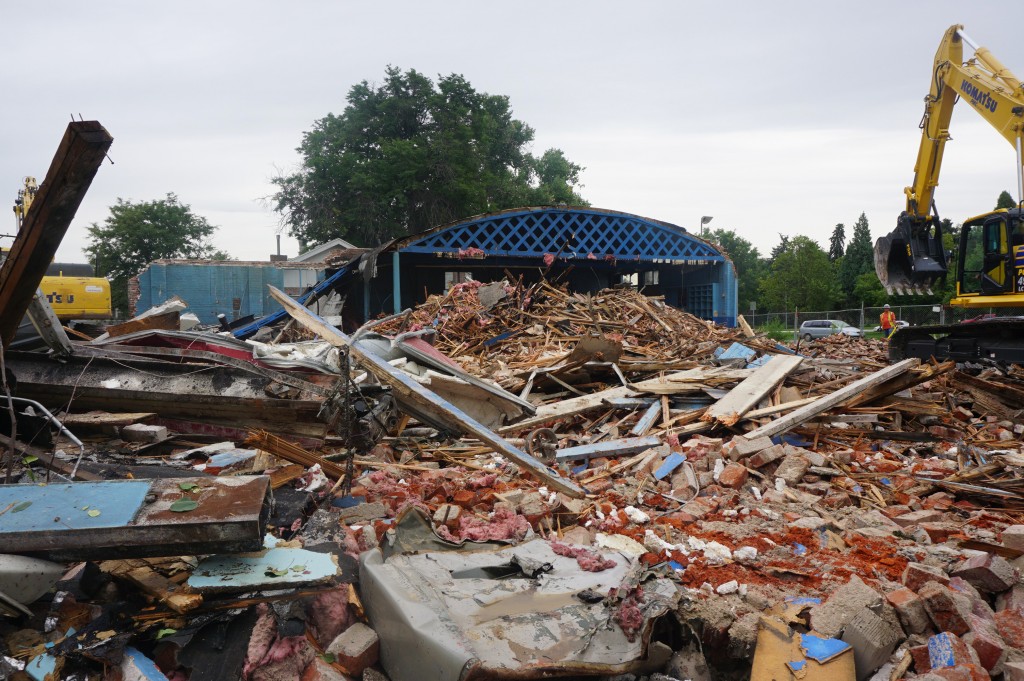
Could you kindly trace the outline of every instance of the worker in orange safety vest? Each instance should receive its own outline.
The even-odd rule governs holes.
[[[885,304],[880,319],[882,333],[884,338],[889,339],[896,327],[896,316],[891,310],[889,304]]]

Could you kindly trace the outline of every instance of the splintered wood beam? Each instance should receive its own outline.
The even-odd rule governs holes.
[[[821,397],[785,416],[781,417],[745,434],[745,438],[752,439],[764,436],[772,436],[789,430],[832,408],[842,404],[875,386],[905,373],[920,363],[918,358],[909,358],[868,375],[829,394]]]
[[[572,481],[562,477],[525,452],[519,449],[434,392],[425,388],[403,372],[392,367],[386,360],[362,347],[359,342],[353,343],[348,336],[274,287],[269,285],[270,293],[297,322],[314,332],[336,347],[347,348],[355,361],[385,385],[389,386],[400,407],[429,415],[434,419],[442,422],[453,431],[471,435],[488,445],[496,452],[515,462],[520,468],[534,475],[552,488],[576,498],[585,497],[585,490]]]
[[[0,336],[4,349],[10,344],[36,291],[113,140],[101,124],[95,121],[82,121],[70,123],[40,187],[27,213],[23,224],[0,270]]]
[[[785,378],[801,364],[803,356],[774,356],[765,364],[741,382],[721,399],[710,407],[702,417],[704,421],[719,423],[726,426],[732,426],[761,400],[775,389]]]

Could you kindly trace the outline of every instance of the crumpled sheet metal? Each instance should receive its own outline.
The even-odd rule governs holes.
[[[377,549],[361,555],[361,587],[368,618],[380,637],[381,663],[393,681],[494,679],[535,678],[541,673],[622,673],[642,667],[655,621],[675,608],[679,594],[669,579],[657,578],[644,581],[644,625],[632,643],[613,619],[617,604],[586,604],[575,595],[587,588],[604,595],[639,573],[639,565],[618,554],[602,553],[617,565],[600,573],[581,571],[575,559],[556,555],[546,540],[538,539],[496,551],[456,551],[390,556],[386,561]],[[477,568],[506,565],[514,559],[520,564],[550,563],[553,569],[536,579],[518,578],[492,579],[457,576]]]

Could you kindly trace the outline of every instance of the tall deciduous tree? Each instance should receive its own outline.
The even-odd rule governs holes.
[[[838,296],[834,269],[826,252],[813,240],[805,236],[796,236],[787,240],[785,247],[772,262],[770,270],[761,280],[760,289],[762,299],[767,307],[774,310],[791,310],[795,307],[802,310],[817,311],[829,309]]]
[[[833,263],[843,257],[844,253],[846,239],[845,234],[845,226],[841,223],[837,223],[830,238],[829,253],[829,258]]]
[[[738,306],[741,314],[750,308],[750,303],[757,299],[759,283],[765,269],[765,262],[761,257],[757,248],[749,241],[737,235],[734,230],[720,229],[710,230],[707,235],[707,239],[717,245],[732,261],[737,272],[738,290]]]
[[[216,228],[204,218],[193,213],[190,206],[181,203],[175,194],[168,193],[165,199],[143,202],[126,201],[118,197],[116,204],[110,207],[110,214],[102,224],[93,223],[88,229],[88,244],[84,251],[94,264],[97,274],[111,279],[111,294],[114,308],[123,314],[128,312],[127,281],[139,273],[152,261],[167,258],[204,258],[229,259],[228,255],[213,248],[208,240]]]
[[[859,303],[854,294],[858,277],[863,274],[874,271],[873,244],[866,214],[862,213],[855,224],[852,237],[847,247],[839,268],[839,283],[842,291],[846,292],[846,303],[851,304]]]
[[[582,167],[569,161],[560,150],[550,149],[537,159],[527,150],[534,137],[533,128],[513,117],[508,97],[478,92],[460,75],[443,76],[435,83],[416,71],[389,67],[382,84],[359,83],[350,89],[344,111],[315,121],[312,129],[305,133],[300,147],[301,165],[295,173],[274,178],[278,190],[271,199],[292,234],[308,247],[340,236],[365,247],[380,244],[392,237],[408,234],[476,214],[525,205],[585,203],[576,191]]]

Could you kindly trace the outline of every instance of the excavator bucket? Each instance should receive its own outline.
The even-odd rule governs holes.
[[[899,217],[896,229],[876,241],[874,248],[874,258],[876,273],[884,288],[891,294],[907,295],[914,294],[930,294],[936,282],[945,278],[947,270],[947,254],[943,248],[940,222],[935,217],[915,218],[904,212]]]

